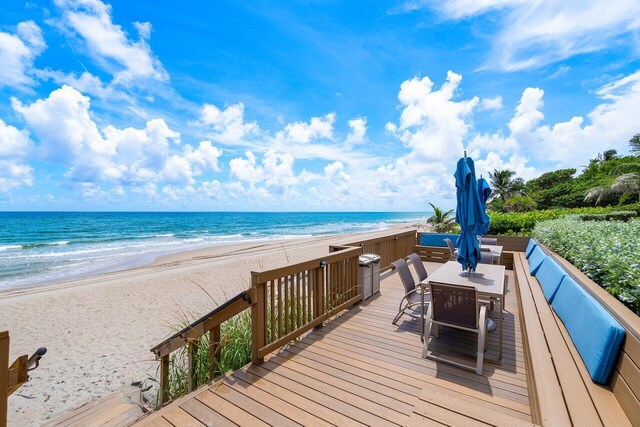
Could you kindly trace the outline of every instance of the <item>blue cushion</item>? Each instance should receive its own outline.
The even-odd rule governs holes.
[[[607,384],[618,357],[625,335],[625,331],[609,312],[608,312],[590,295],[577,283],[571,277],[565,276],[552,302],[553,308],[564,324],[590,375],[594,383]]]
[[[537,244],[534,239],[530,239],[527,246],[525,253],[527,259],[529,258],[535,247],[537,247]]]
[[[551,303],[562,280],[568,274],[550,257],[546,257],[535,274],[537,279],[540,284],[546,299],[550,303]]]
[[[444,241],[445,237],[451,239],[455,247],[457,247],[456,241],[459,236],[458,234],[434,233],[425,233],[420,235],[420,245],[424,246],[443,247],[448,247]]]
[[[535,275],[535,274],[542,263],[547,256],[544,252],[540,247],[536,246],[532,252],[528,260],[530,273],[531,275]]]

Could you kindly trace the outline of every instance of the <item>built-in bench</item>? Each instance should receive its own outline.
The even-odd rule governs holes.
[[[609,426],[640,425],[640,371],[638,367],[640,360],[640,323],[636,315],[563,259],[532,240],[525,252],[513,252],[514,271],[521,308],[519,312],[525,349],[527,375],[529,382],[533,421],[542,425],[605,425]]]

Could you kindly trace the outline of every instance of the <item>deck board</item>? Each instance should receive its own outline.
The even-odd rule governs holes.
[[[215,420],[242,425],[358,425],[531,425],[531,417],[524,356],[513,272],[508,271],[504,333],[503,359],[498,361],[498,332],[489,335],[483,375],[479,376],[472,372],[421,357],[420,326],[418,317],[403,316],[396,326],[391,323],[404,292],[397,274],[392,274],[382,281],[379,295],[338,315],[322,328],[313,330],[295,342],[266,357],[262,366],[249,365],[218,382],[200,389],[139,421],[139,425],[183,422],[217,424]],[[474,365],[477,335],[442,327],[440,337],[432,342],[429,348],[446,356]],[[440,264],[424,263],[428,271],[433,272]],[[489,314],[495,319],[498,314],[495,310]]]

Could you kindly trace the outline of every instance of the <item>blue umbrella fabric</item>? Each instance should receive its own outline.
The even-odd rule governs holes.
[[[476,235],[478,227],[484,220],[482,205],[477,189],[477,183],[475,175],[475,166],[473,160],[467,156],[458,160],[455,175],[457,195],[456,222],[461,226],[461,232],[459,238],[457,239],[458,249],[457,261],[462,265],[463,270],[469,268],[474,271],[481,257],[480,249]]]
[[[492,191],[488,183],[484,178],[480,178],[477,182],[477,189],[480,198],[483,215],[483,219],[482,223],[478,224],[477,234],[482,236],[487,234],[489,230],[490,218],[486,212],[486,204]]]

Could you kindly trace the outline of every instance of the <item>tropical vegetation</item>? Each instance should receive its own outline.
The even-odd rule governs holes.
[[[446,211],[431,203],[429,203],[434,213],[432,216],[427,219],[427,225],[431,227],[434,232],[441,233],[448,233],[453,231],[456,227],[455,219],[452,215],[453,209]]]
[[[569,216],[564,218],[540,222],[534,227],[533,236],[562,256],[617,298],[637,314],[640,315],[640,221],[584,221],[575,216]]]

